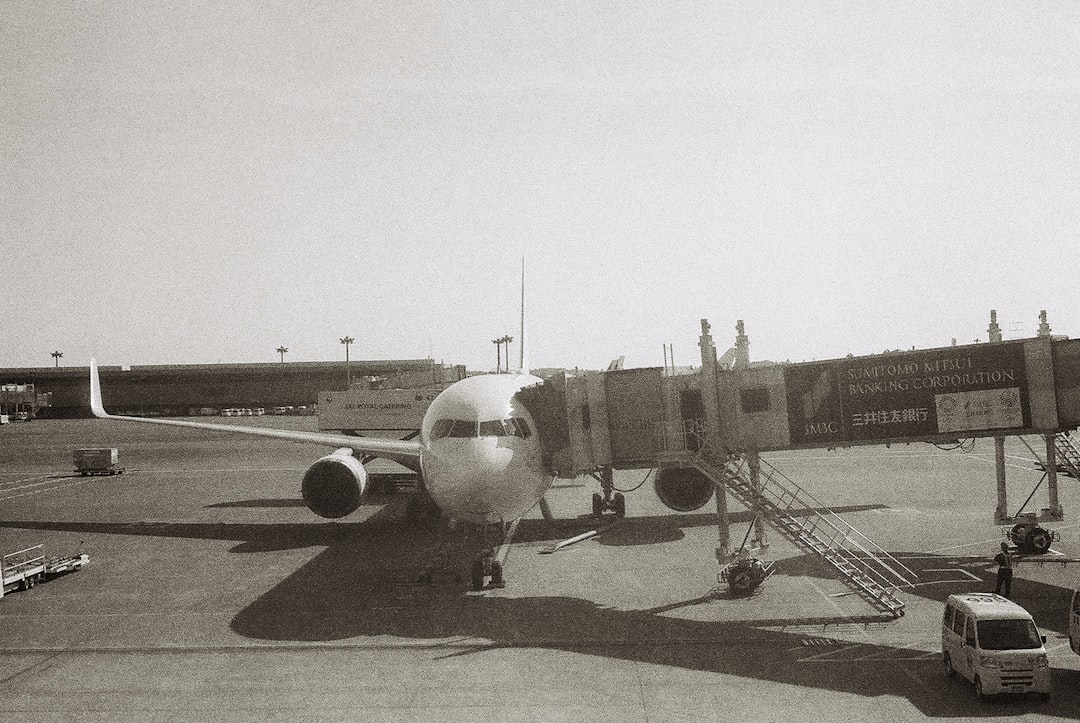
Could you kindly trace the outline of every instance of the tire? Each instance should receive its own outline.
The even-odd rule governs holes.
[[[1022,546],[1021,543],[1025,541],[1024,528],[1024,524],[1016,524],[1011,529],[1008,537],[1012,542],[1018,546]]]
[[[505,582],[503,576],[503,565],[498,561],[496,560],[491,563],[491,569],[490,582],[493,587],[505,587]]]
[[[626,508],[624,495],[620,493],[616,493],[613,498],[614,504],[614,510],[617,517],[625,517],[625,512]]]
[[[956,672],[951,663],[951,659],[948,653],[943,653],[943,664],[946,677],[950,678],[955,677]]]
[[[990,695],[985,692],[982,685],[981,680],[977,675],[974,680],[975,692],[980,701],[984,702],[990,699]]]
[[[1034,554],[1045,554],[1050,548],[1052,541],[1052,535],[1047,531],[1040,527],[1035,527],[1028,536],[1028,546]]]
[[[753,586],[753,579],[750,570],[739,568],[730,572],[728,578],[728,583],[731,590],[735,593],[740,595],[749,593]]]
[[[478,559],[473,562],[471,569],[471,584],[473,590],[482,590],[484,587],[485,574],[483,561]]]

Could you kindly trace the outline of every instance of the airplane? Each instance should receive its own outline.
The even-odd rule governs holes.
[[[520,389],[543,383],[541,378],[525,373],[481,375],[460,380],[443,390],[432,402],[424,415],[418,439],[398,440],[176,420],[112,415],[104,409],[96,360],[90,360],[90,408],[95,417],[127,422],[137,422],[265,437],[333,446],[338,449],[314,462],[302,477],[301,490],[306,507],[323,518],[337,519],[357,510],[367,489],[367,474],[359,455],[387,458],[419,473],[420,488],[449,519],[486,527],[496,525],[503,527],[519,519],[541,501],[555,479],[543,465],[541,445],[534,420],[517,395]],[[472,563],[473,587],[483,587],[485,577],[490,577],[492,586],[504,585],[502,566],[487,554]]]

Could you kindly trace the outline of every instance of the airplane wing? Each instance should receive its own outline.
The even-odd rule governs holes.
[[[90,404],[92,413],[98,418],[173,426],[265,437],[330,446],[336,448],[348,448],[360,453],[391,460],[419,472],[420,441],[416,440],[398,440],[268,428],[226,425],[222,424],[113,415],[105,411],[102,401],[100,380],[96,360],[90,360]]]

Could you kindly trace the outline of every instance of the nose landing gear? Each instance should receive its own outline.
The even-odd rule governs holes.
[[[490,577],[490,588],[505,588],[505,582],[503,576],[503,564],[495,558],[494,549],[488,549],[483,552],[481,556],[472,562],[471,575],[472,590],[485,590],[485,579]]]
[[[592,498],[592,516],[599,517],[606,511],[611,511],[618,517],[624,517],[626,509],[624,494],[614,491],[612,467],[604,467],[597,478],[601,485],[602,493],[593,493]]]
[[[471,586],[472,590],[497,589],[505,587],[504,568],[510,545],[520,520],[516,520],[508,526],[502,523],[484,526],[478,531],[481,541],[480,552],[471,565]]]

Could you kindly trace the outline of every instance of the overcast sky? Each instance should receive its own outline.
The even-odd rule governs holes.
[[[20,2],[0,1],[0,259],[6,269],[0,325],[0,366],[51,366],[57,349],[67,365],[229,362],[276,361],[282,344],[288,361],[343,359],[342,336],[353,336],[352,359],[435,358],[477,369],[495,367],[494,337],[518,334],[518,264],[527,256],[530,358],[535,366],[601,367],[622,354],[628,366],[660,366],[668,342],[678,364],[698,364],[699,319],[709,318],[721,353],[733,343],[735,321],[744,318],[754,359],[805,360],[984,340],[992,307],[1007,337],[1033,336],[1043,308],[1056,334],[1080,335],[1080,2],[489,3],[375,2]]]

